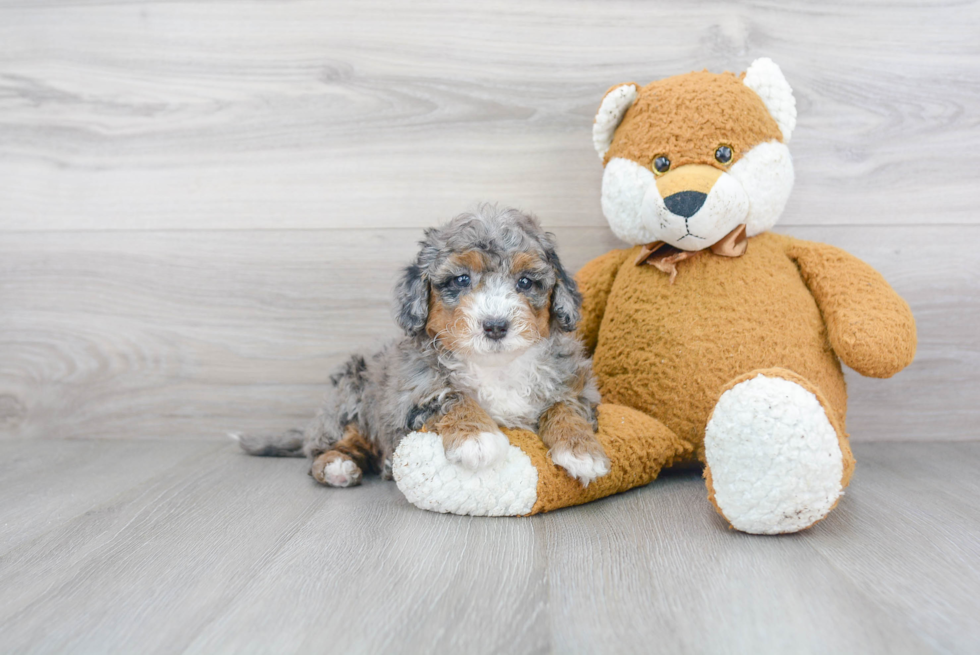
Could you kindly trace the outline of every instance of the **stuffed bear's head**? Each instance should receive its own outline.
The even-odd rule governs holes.
[[[712,245],[743,223],[749,237],[767,230],[776,223],[786,203],[794,181],[793,165],[787,145],[797,118],[793,93],[777,65],[768,59],[758,59],[743,74],[696,72],[660,80],[641,88],[631,82],[613,87],[605,96],[596,117],[593,132],[595,146],[605,166],[602,188],[602,209],[614,233],[627,243],[640,244],[662,241],[683,250],[701,250]]]

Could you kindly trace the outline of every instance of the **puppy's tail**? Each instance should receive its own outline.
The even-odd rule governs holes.
[[[229,437],[236,441],[246,453],[256,456],[279,457],[304,457],[303,448],[304,438],[303,431],[296,429],[292,429],[278,435],[268,436],[257,436],[234,432],[228,433]]]

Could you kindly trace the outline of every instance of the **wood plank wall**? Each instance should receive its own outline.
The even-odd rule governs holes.
[[[855,440],[975,440],[980,416],[980,217],[980,6],[975,2],[561,2],[494,0],[479,2],[168,1],[12,0],[0,4],[0,438],[132,438],[219,439],[228,428],[275,429],[303,423],[319,399],[328,369],[353,349],[372,346],[393,333],[388,294],[398,268],[410,258],[421,229],[488,199],[534,211],[556,235],[572,269],[616,245],[599,208],[600,166],[590,144],[592,115],[607,86],[622,81],[642,82],[695,69],[742,70],[759,55],[775,59],[795,89],[800,117],[792,144],[798,183],[779,230],[843,247],[878,267],[911,304],[919,323],[920,349],[914,365],[891,381],[865,380],[851,373],[850,431]]]

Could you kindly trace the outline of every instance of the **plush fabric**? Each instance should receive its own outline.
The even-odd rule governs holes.
[[[655,419],[627,407],[604,404],[599,406],[597,436],[610,460],[610,472],[587,486],[581,484],[552,462],[543,443],[537,435],[527,430],[503,429],[511,444],[506,460],[493,469],[474,471],[447,463],[439,434],[423,431],[411,433],[403,439],[397,450],[392,472],[397,485],[409,501],[421,508],[446,513],[486,516],[528,515],[584,503],[646,484],[654,480],[662,469],[690,455],[691,447]]]
[[[786,252],[798,266],[800,273],[821,309],[826,323],[830,345],[845,364],[864,376],[886,378],[893,376],[911,363],[915,354],[917,338],[915,321],[908,306],[879,273],[863,262],[840,249],[822,244],[792,239]]]
[[[530,513],[537,513],[580,504],[646,484],[655,479],[663,467],[672,465],[690,455],[691,446],[679,438],[658,421],[631,408],[603,403],[598,409],[599,430],[596,434],[611,462],[610,473],[584,487],[552,463],[542,442],[535,434],[525,431],[507,431],[511,443],[527,453],[538,472],[537,500]]]
[[[836,505],[856,468],[846,433],[847,396],[841,361],[863,375],[886,379],[910,364],[916,349],[916,326],[908,305],[873,268],[836,247],[767,232],[781,215],[795,178],[787,144],[797,121],[791,87],[773,62],[763,58],[741,75],[698,72],[669,78],[641,87],[631,83],[614,86],[601,104],[594,133],[595,148],[606,167],[601,205],[612,230],[633,247],[611,251],[590,262],[575,276],[584,301],[578,332],[590,355],[603,401],[599,415],[599,437],[612,461],[612,472],[584,488],[551,463],[538,437],[526,432],[509,432],[512,446],[526,454],[538,477],[531,514],[577,504],[651,482],[667,465],[703,464],[710,503],[736,530],[764,534],[800,531],[823,519]],[[642,263],[663,242],[683,252],[667,267]],[[711,248],[742,226],[748,237],[745,251]]]
[[[837,504],[852,475],[855,463],[845,435],[823,395],[805,379],[785,369],[775,368],[747,373],[732,381],[721,394],[706,427],[704,476],[708,487],[708,496],[715,509],[737,529],[760,534],[775,534],[799,531],[824,518]],[[764,426],[767,439],[755,438],[760,426]]]
[[[735,162],[744,153],[759,143],[771,140],[783,141],[783,136],[776,122],[767,111],[761,97],[742,82],[742,78],[731,73],[715,74],[704,71],[660,80],[643,87],[616,131],[616,137],[604,157],[606,162],[615,157],[629,159],[648,167],[654,155],[667,154],[674,167],[697,163],[722,167],[714,158],[715,147],[720,143],[732,147]]]
[[[875,295],[878,304],[870,309],[856,297],[876,335],[886,343],[902,344],[907,358],[897,365],[906,366],[914,352],[914,324],[908,307],[868,265],[831,246],[804,242],[770,232],[750,239],[745,255],[735,258],[721,257],[707,251],[697,258],[680,262],[674,285],[659,269],[633,264],[640,247],[608,255],[584,267],[577,276],[587,301],[580,329],[585,344],[595,344],[594,367],[604,401],[645,409],[700,452],[707,419],[724,386],[744,372],[778,366],[797,372],[821,390],[843,427],[846,410],[846,392],[841,368],[824,320],[835,326],[838,307],[851,308],[855,305],[839,299],[834,303],[817,304],[832,289],[845,294],[855,284],[864,289],[860,280],[878,279],[888,293]],[[822,295],[814,295],[802,274],[798,258],[816,269],[833,257],[843,265],[836,277],[821,280]],[[889,347],[887,357],[868,366],[877,369],[896,364]],[[621,262],[617,270],[609,271],[609,260]],[[593,293],[606,302],[593,301]],[[912,333],[900,331],[910,325]]]

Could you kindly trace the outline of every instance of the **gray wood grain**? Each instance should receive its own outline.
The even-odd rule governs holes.
[[[3,519],[12,531],[30,529],[33,535],[0,555],[0,649],[9,652],[389,652],[844,653],[971,653],[980,648],[980,513],[973,502],[980,444],[857,444],[858,474],[835,513],[802,535],[757,538],[727,530],[707,500],[702,479],[695,473],[669,475],[640,490],[531,519],[489,519],[432,514],[410,507],[393,484],[370,479],[360,488],[331,491],[309,480],[302,460],[249,458],[230,444],[206,447],[189,442],[103,442],[102,471],[82,467],[76,479],[72,511],[53,516],[39,531],[37,517],[51,510],[44,493],[52,477],[34,475],[36,460],[23,454],[39,442],[0,441],[0,460],[24,492],[12,500],[18,508]],[[162,467],[108,497],[95,478],[125,480],[136,462],[157,457],[165,445],[178,465]],[[80,444],[55,440],[42,443],[52,462],[75,458]]]
[[[980,257],[980,185],[980,2],[635,2],[492,0],[484,3],[290,2],[101,3],[85,0],[0,1],[0,574],[0,650],[12,652],[656,652],[980,652],[980,517],[975,502],[980,451],[974,442],[980,410]],[[350,352],[390,337],[389,290],[420,230],[486,199],[531,209],[556,231],[569,269],[617,245],[599,208],[600,167],[590,144],[592,114],[607,86],[701,69],[741,70],[759,55],[773,57],[794,87],[800,116],[792,144],[798,180],[780,231],[841,246],[877,267],[913,307],[919,326],[919,353],[911,368],[886,382],[849,375],[849,426],[861,464],[840,510],[806,534],[768,540],[727,532],[708,505],[700,479],[678,474],[630,494],[527,521],[434,516],[411,508],[390,483],[331,493],[308,480],[302,461],[248,459],[218,440],[226,429],[273,430],[303,423],[317,403],[328,369]]]
[[[667,2],[631,3],[494,0],[480,5],[316,2],[95,3],[79,0],[0,2],[0,437],[216,438],[227,429],[273,430],[303,422],[317,402],[326,371],[348,353],[393,335],[387,304],[396,269],[409,258],[418,231],[488,198],[532,210],[557,232],[570,269],[616,245],[599,211],[600,168],[590,144],[590,125],[597,102],[610,83],[647,80],[702,67],[740,69],[760,55],[779,61],[796,90],[801,119],[792,144],[799,178],[780,230],[845,246],[880,268],[913,305],[920,323],[920,353],[914,366],[887,384],[851,376],[850,429],[856,440],[967,439],[978,416],[977,258],[969,245],[977,243],[980,152],[980,3],[847,3]]]
[[[876,449],[860,463],[857,474],[866,482],[850,490],[841,511],[828,517],[828,531],[815,534],[811,543],[869,597],[893,616],[901,616],[909,627],[926,638],[928,643],[946,652],[969,653],[980,647],[980,600],[974,590],[980,587],[980,535],[976,531],[980,518],[976,500],[977,482],[969,472],[980,466],[980,450],[976,444],[892,444]],[[936,595],[924,594],[912,600],[908,595],[925,586],[943,591]],[[910,539],[920,542],[918,547],[909,546]]]
[[[377,482],[363,490],[373,497],[348,503],[346,498],[331,503],[329,512],[318,514],[290,541],[242,596],[193,641],[187,652],[248,651],[254,642],[254,633],[240,631],[240,625],[252,625],[255,632],[268,636],[271,650],[282,652],[309,652],[324,649],[334,652],[431,652],[488,653],[547,652],[550,639],[544,627],[549,606],[546,560],[540,522],[518,519],[513,522],[425,513],[407,504],[390,484]],[[273,607],[268,603],[270,588],[289,589]],[[364,521],[367,508],[374,507],[372,521]]]
[[[707,504],[701,479],[687,475],[664,478],[651,487],[574,512],[561,512],[549,517],[549,557],[557,573],[549,577],[555,611],[552,620],[557,652],[806,653],[929,653],[928,641],[879,604],[871,604],[862,588],[838,572],[835,562],[822,557],[807,544],[812,533],[773,539],[732,532]],[[842,547],[852,559],[861,553],[846,543]],[[845,539],[836,531],[830,538],[837,543]],[[812,535],[827,531],[821,524]]]
[[[412,259],[419,230],[396,230],[11,233],[0,245],[0,438],[222,438],[229,429],[276,430],[303,424],[318,404],[330,368],[356,350],[371,349],[396,332],[390,313],[390,292],[400,268]],[[974,400],[980,395],[980,295],[980,261],[975,254],[980,226],[936,226],[925,232],[915,227],[787,227],[788,234],[838,245],[876,266],[911,303],[919,327],[919,351],[914,364],[891,380],[868,380],[849,374],[851,394],[849,430],[855,440],[928,440],[973,439],[980,410]],[[561,252],[571,271],[618,244],[605,228],[556,228]]]
[[[615,82],[651,80],[692,70],[742,70],[758,56],[770,56],[783,67],[797,94],[801,119],[793,142],[799,181],[784,224],[976,224],[978,162],[980,89],[977,3],[787,2],[577,2],[502,0],[482,3],[298,2],[97,3],[60,0],[51,2],[7,2],[0,9],[0,181],[0,230],[314,228],[423,226],[478,199],[495,199],[533,209],[558,225],[602,226],[599,199],[600,168],[591,145],[591,120],[605,90]]]
[[[171,652],[178,649],[247,584],[269,556],[284,545],[317,507],[328,501],[326,494],[302,494],[311,484],[300,460],[265,460],[246,457],[230,442],[218,452],[201,455],[199,445],[185,442],[170,445],[191,459],[115,496],[4,555],[0,561],[0,584],[5,589],[0,610],[0,642],[11,651],[29,647],[44,652],[147,652]],[[104,475],[115,478],[129,462],[106,458]]]
[[[118,443],[95,440],[60,442],[57,448],[51,448],[40,442],[17,440],[5,445],[0,463],[0,533],[0,555],[100,503],[169,469],[186,464],[188,458],[196,458],[221,446],[205,442],[186,442],[177,447],[165,441],[125,441]],[[112,475],[105,475],[107,459],[111,460]]]

